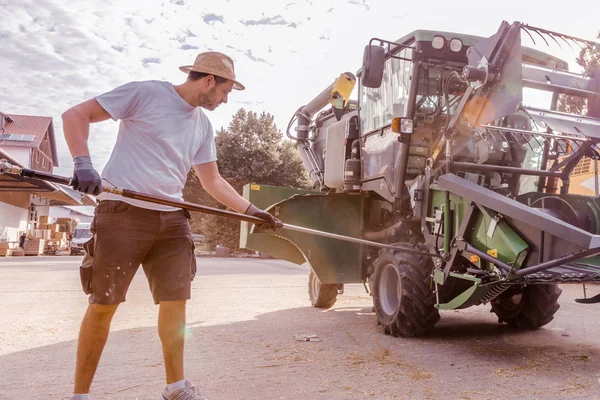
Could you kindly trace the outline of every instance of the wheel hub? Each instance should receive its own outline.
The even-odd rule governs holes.
[[[397,269],[391,264],[386,264],[381,272],[379,284],[379,298],[381,307],[383,312],[388,315],[394,315],[397,311],[400,305],[401,289],[400,278]]]
[[[310,278],[312,278],[311,279],[310,285],[312,297],[316,299],[319,295],[319,291],[320,283],[315,273],[313,273]]]

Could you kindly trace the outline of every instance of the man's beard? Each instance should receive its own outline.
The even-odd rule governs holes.
[[[216,90],[214,87],[209,93],[199,95],[198,100],[199,106],[205,108],[215,108],[217,107],[219,103],[214,101],[213,98],[216,91]]]

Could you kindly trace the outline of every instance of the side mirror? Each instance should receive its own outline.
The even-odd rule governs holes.
[[[361,77],[361,82],[363,86],[370,88],[379,88],[381,85],[383,76],[385,57],[385,50],[383,47],[374,45],[366,45],[364,52]]]

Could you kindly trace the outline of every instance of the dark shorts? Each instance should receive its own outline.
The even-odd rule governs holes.
[[[141,263],[147,277],[154,302],[184,300],[189,299],[191,294],[191,284],[196,272],[196,263],[189,221],[189,212],[182,210],[169,212],[152,210],[136,207],[122,201],[99,201],[90,229],[95,236],[85,245],[86,253],[81,270],[81,278],[84,291],[89,294],[89,303],[109,305],[124,302],[129,286]]]

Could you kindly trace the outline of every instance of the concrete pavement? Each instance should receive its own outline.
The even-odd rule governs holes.
[[[199,258],[198,274],[193,284],[193,299],[188,306],[186,376],[203,386],[209,399],[287,399],[600,399],[600,306],[575,304],[574,298],[582,295],[580,285],[564,287],[560,310],[552,323],[537,331],[515,332],[499,324],[486,306],[442,313],[442,320],[428,337],[414,339],[393,338],[382,334],[371,311],[371,299],[360,285],[348,285],[345,293],[330,311],[311,308],[307,297],[307,268],[276,260]],[[71,391],[78,328],[87,304],[78,282],[79,257],[0,258],[0,391],[4,398],[29,400],[64,399]],[[160,345],[156,331],[157,308],[153,303],[141,269],[133,283],[126,303],[121,306],[114,319],[108,343],[92,388],[92,399],[160,399],[164,376]],[[322,342],[297,342],[294,337],[299,334],[316,334]],[[596,294],[600,289],[595,286],[589,288],[588,295]]]

